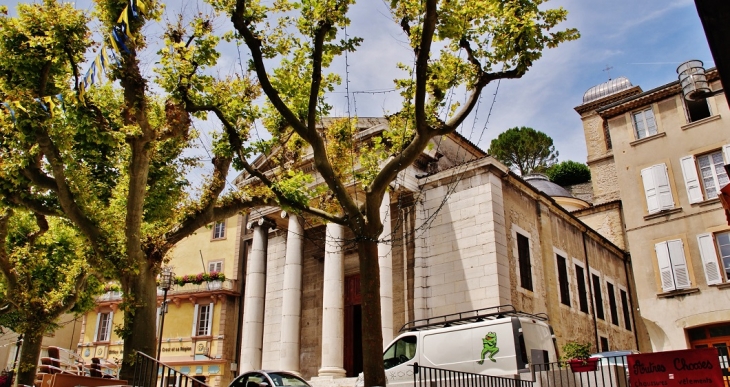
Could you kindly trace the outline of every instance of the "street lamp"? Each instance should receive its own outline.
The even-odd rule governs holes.
[[[164,320],[166,312],[167,306],[167,293],[171,288],[173,284],[174,277],[173,268],[168,266],[163,268],[160,274],[159,279],[159,288],[163,290],[163,300],[160,309],[160,322],[158,340],[157,360],[159,361],[161,353],[162,337],[164,325]]]

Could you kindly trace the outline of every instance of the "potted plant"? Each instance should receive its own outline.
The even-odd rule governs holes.
[[[562,348],[562,354],[561,359],[564,363],[568,363],[573,372],[582,372],[595,371],[597,368],[598,358],[589,358],[591,351],[591,345],[587,343],[576,342],[572,341],[565,344]]]

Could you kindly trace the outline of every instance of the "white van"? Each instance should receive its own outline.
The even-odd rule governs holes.
[[[529,365],[533,360],[542,364],[557,361],[555,340],[551,326],[547,322],[547,315],[534,315],[516,311],[510,304],[502,306],[413,321],[404,325],[399,336],[390,343],[383,355],[387,382],[390,387],[413,384],[413,364],[417,362],[421,366],[497,376],[532,378],[529,374]],[[362,384],[361,377],[357,384]]]

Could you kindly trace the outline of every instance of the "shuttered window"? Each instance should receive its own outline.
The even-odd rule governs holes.
[[[620,295],[622,304],[622,308],[624,320],[624,326],[627,330],[632,331],[631,322],[630,308],[627,291],[620,290]]]
[[[642,180],[644,188],[648,213],[651,214],[664,210],[674,208],[674,203],[669,182],[668,174],[666,165],[662,163],[646,168],[641,171]]]
[[[602,290],[600,278],[598,275],[592,274],[592,278],[594,301],[596,313],[596,317],[602,320],[605,320],[604,309],[602,294]]]
[[[576,265],[575,266],[577,283],[579,303],[580,310],[585,313],[589,313],[588,302],[587,289],[586,284],[585,273],[583,267]]]
[[[635,131],[636,139],[640,139],[657,134],[657,128],[655,119],[652,108],[649,108],[642,111],[632,113],[632,115]]]
[[[619,320],[617,304],[615,294],[615,290],[614,285],[607,281],[607,290],[609,301],[609,308],[611,316],[610,315],[612,324],[619,326]]]
[[[529,243],[529,239],[518,233],[516,234],[517,244],[521,286],[523,288],[532,291],[533,289],[530,258]]]
[[[566,258],[560,255],[556,254],[558,273],[558,277],[560,296],[561,303],[568,306],[571,306],[570,293],[569,286],[569,282],[567,270]]]
[[[656,244],[655,247],[663,292],[689,288],[691,284],[685,257],[684,253],[683,242],[680,240],[671,240],[662,242]]]

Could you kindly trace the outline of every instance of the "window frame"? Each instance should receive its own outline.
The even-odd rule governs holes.
[[[633,111],[630,113],[634,135],[635,139],[638,140],[650,137],[658,134],[658,127],[657,123],[656,116],[653,111],[653,106],[648,106],[648,107]],[[652,119],[654,123],[654,133],[650,133],[649,126],[647,125],[646,112],[651,112]],[[642,121],[641,123],[645,126],[644,127],[645,136],[641,136],[639,132],[638,123],[636,118],[640,113]]]
[[[606,286],[606,290],[608,297],[610,321],[614,326],[620,326],[619,318],[618,313],[618,308],[616,296],[616,287],[613,281],[608,278],[605,279]]]
[[[593,299],[595,314],[596,318],[606,321],[605,316],[605,308],[603,303],[602,284],[601,274],[597,271],[591,269],[590,276],[590,283],[593,295]],[[596,285],[599,287],[598,291],[596,291]]]
[[[648,214],[654,214],[666,210],[675,208],[675,204],[672,191],[670,176],[666,163],[660,163],[641,169],[640,176],[642,181]]]
[[[194,309],[194,315],[192,337],[205,337],[212,336],[212,324],[214,307],[214,303],[209,303],[195,304]],[[201,331],[202,326],[201,325],[203,315],[203,311],[206,311],[205,330]]]
[[[218,221],[215,221],[213,224],[211,238],[213,240],[219,240],[226,239],[227,231],[227,227],[226,220],[222,220]],[[220,225],[220,229],[219,231],[219,227]]]
[[[520,283],[520,288],[529,291],[534,292],[534,282],[532,278],[532,266],[531,241],[530,234],[516,226],[514,226],[513,231],[515,251],[515,255],[517,259],[517,272]],[[526,239],[526,249],[520,249],[520,237]],[[524,251],[524,255],[520,253]],[[524,242],[522,245],[525,246]]]
[[[97,317],[96,326],[94,334],[94,342],[110,342],[113,323],[113,311],[106,311],[97,313]],[[100,337],[102,333],[104,333],[104,337]]]
[[[729,277],[730,263],[726,269],[723,258],[719,235],[726,235],[730,246],[730,229],[713,233],[703,233],[697,235],[698,247],[700,251],[700,255],[707,285],[715,285],[725,283],[730,281]],[[730,262],[730,254],[727,257]]]
[[[586,269],[582,262],[577,260],[573,261],[575,271],[576,281],[576,287],[578,298],[578,307],[581,312],[588,314],[590,314],[589,296],[589,283],[586,276]],[[578,269],[583,273],[579,277]],[[581,293],[581,284],[583,288]]]
[[[655,250],[657,266],[660,278],[660,284],[662,291],[667,292],[685,289],[690,289],[692,282],[690,276],[689,267],[684,248],[684,241],[681,239],[671,239],[655,243]],[[670,285],[669,280],[670,277],[672,281]],[[686,279],[686,283],[682,282]]]
[[[622,311],[624,323],[624,328],[629,331],[633,331],[632,324],[631,308],[630,299],[628,292],[625,288],[619,286],[619,294],[622,306]]]
[[[559,299],[560,304],[572,308],[572,304],[570,288],[570,276],[568,262],[568,254],[561,250],[554,248],[554,252],[557,278]],[[561,273],[561,261],[563,266],[564,273]]]
[[[712,197],[707,192],[707,186],[702,174],[702,168],[700,165],[700,158],[705,157],[709,157],[719,153],[722,158],[723,165],[730,164],[730,144],[726,144],[719,148],[707,152],[685,156],[680,158],[680,162],[682,169],[685,186],[690,204],[699,203],[708,200],[716,199],[717,196]],[[730,178],[723,167],[719,172],[710,158],[710,166],[712,173],[712,179],[715,186],[714,188],[717,194],[722,187],[719,176],[724,174],[730,183]]]
[[[681,98],[683,105],[687,124],[699,121],[713,116],[712,106],[711,106],[709,98],[704,98],[700,100],[693,101],[689,101],[684,98]],[[689,105],[691,104],[700,105],[698,104],[703,101],[704,101],[707,108],[707,116],[700,118],[693,118],[691,111],[696,111]]]
[[[217,272],[219,273],[223,271],[224,265],[224,260],[220,259],[222,260],[210,261],[208,263],[208,273]],[[215,266],[219,266],[219,270],[214,270]]]

